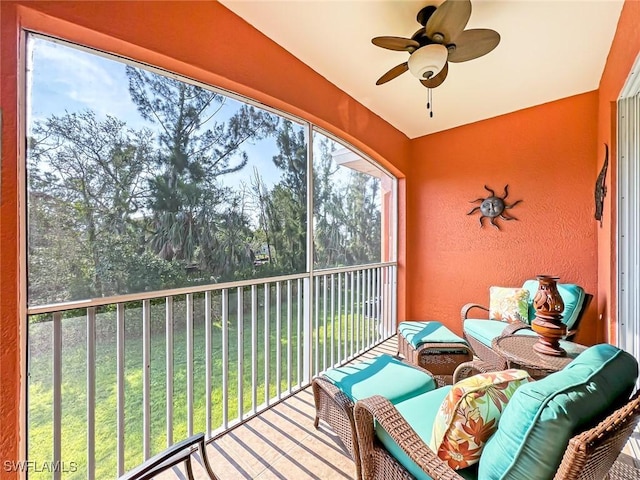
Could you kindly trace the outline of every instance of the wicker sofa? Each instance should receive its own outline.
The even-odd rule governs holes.
[[[638,374],[637,361],[630,355],[610,345],[602,344],[588,349],[562,371],[519,387],[506,405],[496,431],[485,444],[478,465],[455,471],[428,446],[430,432],[420,431],[420,426],[407,421],[411,416],[403,413],[403,404],[394,405],[381,396],[374,396],[355,402],[354,414],[363,480],[426,479],[539,480],[625,478],[614,476],[625,469],[611,468],[637,423],[640,415],[640,398],[637,393],[631,396]],[[421,405],[423,417],[433,415],[435,410],[429,406],[428,394]]]
[[[493,365],[495,369],[506,369],[506,363],[504,359],[492,350],[492,340],[499,336],[512,334],[523,335],[537,335],[528,327],[535,318],[535,310],[532,303],[539,285],[538,280],[526,280],[522,287],[529,292],[527,318],[522,322],[509,323],[493,318],[488,318],[490,310],[487,306],[474,303],[466,303],[461,310],[461,320],[463,336],[477,357]],[[592,299],[592,295],[585,292],[583,288],[575,284],[564,284],[558,283],[557,287],[565,305],[562,320],[568,328],[564,340],[571,340],[577,332],[583,315]]]

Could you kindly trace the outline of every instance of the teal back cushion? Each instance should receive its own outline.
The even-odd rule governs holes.
[[[589,427],[626,401],[633,390],[638,374],[638,364],[632,355],[609,344],[599,344],[584,351],[564,369],[535,382],[522,385],[511,398],[501,417],[499,428],[486,444],[479,463],[479,478],[486,480],[548,480],[553,478],[571,437]]]
[[[577,321],[585,299],[585,292],[583,288],[575,284],[565,284],[557,283],[557,289],[563,300],[564,306],[562,321],[567,327],[568,330],[573,329]],[[530,293],[529,310],[529,323],[531,323],[535,317],[536,313],[533,304],[533,300],[538,289],[539,282],[536,280],[528,280],[523,284],[523,288],[527,289]]]
[[[327,370],[324,375],[353,401],[366,398],[376,394],[384,397],[395,403],[409,397],[435,389],[436,385],[434,379],[423,370],[415,368],[400,360],[387,354],[383,354],[361,362]]]

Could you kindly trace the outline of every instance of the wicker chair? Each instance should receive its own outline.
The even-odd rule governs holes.
[[[312,387],[316,409],[316,415],[314,421],[314,427],[318,429],[320,420],[325,421],[337,435],[351,457],[354,461],[356,473],[354,478],[358,480],[362,478],[361,471],[361,465],[353,413],[354,403],[349,397],[324,376],[318,376],[313,379]],[[420,367],[414,365],[413,368],[423,371],[433,377],[438,388],[446,384],[445,380]]]
[[[398,412],[392,404],[380,396],[374,396],[357,402],[354,409],[354,417],[364,480],[412,480],[413,476],[391,456],[378,440],[375,433],[374,418],[399,446],[424,472],[435,480],[465,480],[456,471],[452,469],[427,446]],[[625,479],[630,469],[615,463],[621,451],[637,424],[640,417],[640,395],[636,392],[626,404],[609,415],[596,426],[574,436],[569,442],[560,465],[555,474],[554,480],[566,480]]]
[[[482,315],[488,317],[489,307],[474,303],[466,303],[461,310],[461,326],[464,338],[472,349],[475,355],[484,361],[494,365],[495,370],[502,370],[507,368],[506,360],[491,349],[491,345],[487,345],[475,337],[465,330],[465,321],[471,318],[480,319],[477,315]],[[575,322],[571,330],[568,331],[564,338],[566,340],[572,340],[578,330],[582,318],[594,296],[585,292],[583,301],[579,308]],[[530,324],[522,322],[518,322],[511,324],[505,324],[505,328],[502,332],[500,336],[510,335],[524,329],[530,329]],[[532,308],[530,305],[529,322],[533,320]],[[524,286],[530,285],[531,281],[526,281]],[[475,313],[479,311],[483,313]]]
[[[154,478],[173,467],[181,463],[185,463],[187,478],[190,480],[194,480],[192,461],[192,456],[198,450],[207,475],[212,480],[218,480],[211,468],[206,454],[204,438],[204,434],[200,433],[179,442],[147,460],[139,466],[123,475],[117,480],[146,480]]]

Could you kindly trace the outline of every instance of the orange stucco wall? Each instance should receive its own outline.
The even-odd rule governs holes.
[[[598,174],[604,160],[604,143],[610,145],[610,155],[607,182],[608,191],[604,204],[604,216],[603,227],[598,229],[598,286],[597,291],[599,312],[608,326],[608,338],[612,343],[616,340],[617,304],[616,234],[617,197],[618,193],[616,183],[617,161],[616,136],[616,102],[637,56],[640,52],[640,1],[626,1],[624,5],[599,88],[598,123],[598,156],[595,175]]]
[[[538,274],[555,274],[561,281],[581,284],[588,292],[594,293],[597,285],[596,232],[594,213],[593,188],[596,152],[597,92],[591,92],[424,137],[412,143],[411,166],[407,178],[407,214],[408,218],[407,257],[411,259],[407,272],[407,313],[410,318],[437,318],[461,334],[460,309],[465,302],[473,302],[487,305],[489,286],[517,286]],[[502,197],[507,183],[510,190],[505,202],[523,201],[507,212],[519,220],[497,220],[500,232],[487,223],[483,229],[479,225],[479,214],[466,215],[476,204],[469,201],[490,195],[482,186],[487,185]],[[580,329],[578,340],[585,343],[593,343],[602,339],[593,306]]]
[[[19,280],[19,171],[17,162],[20,137],[16,127],[18,119],[18,47],[21,27],[63,38],[144,62],[231,90],[309,120],[349,142],[379,162],[400,178],[404,178],[409,145],[409,139],[378,117],[221,5],[215,2],[162,1],[158,2],[70,2],[4,1],[0,2],[1,27],[1,102],[3,114],[0,245],[0,381],[3,386],[0,396],[0,460],[19,458],[20,411],[20,292],[24,287]],[[404,277],[404,236],[400,233],[399,281],[402,292]],[[6,472],[0,464],[0,478],[14,478],[16,474]],[[399,298],[400,315],[404,315],[404,301]],[[400,197],[400,210],[404,210],[403,197]],[[405,192],[402,179],[399,191]]]

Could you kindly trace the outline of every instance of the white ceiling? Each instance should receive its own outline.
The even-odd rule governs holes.
[[[381,86],[375,86],[376,80],[390,68],[407,60],[409,53],[382,49],[373,45],[370,39],[376,36],[393,36],[410,37],[420,26],[416,20],[416,13],[426,5],[439,5],[442,1],[388,0],[219,0],[227,7],[335,85],[411,138],[417,137],[597,89],[622,7],[623,0],[472,0],[473,9],[467,28],[491,28],[502,36],[497,48],[485,56],[463,63],[449,64],[449,75],[442,85],[433,90],[433,118],[429,117],[426,108],[427,90],[408,72]]]

